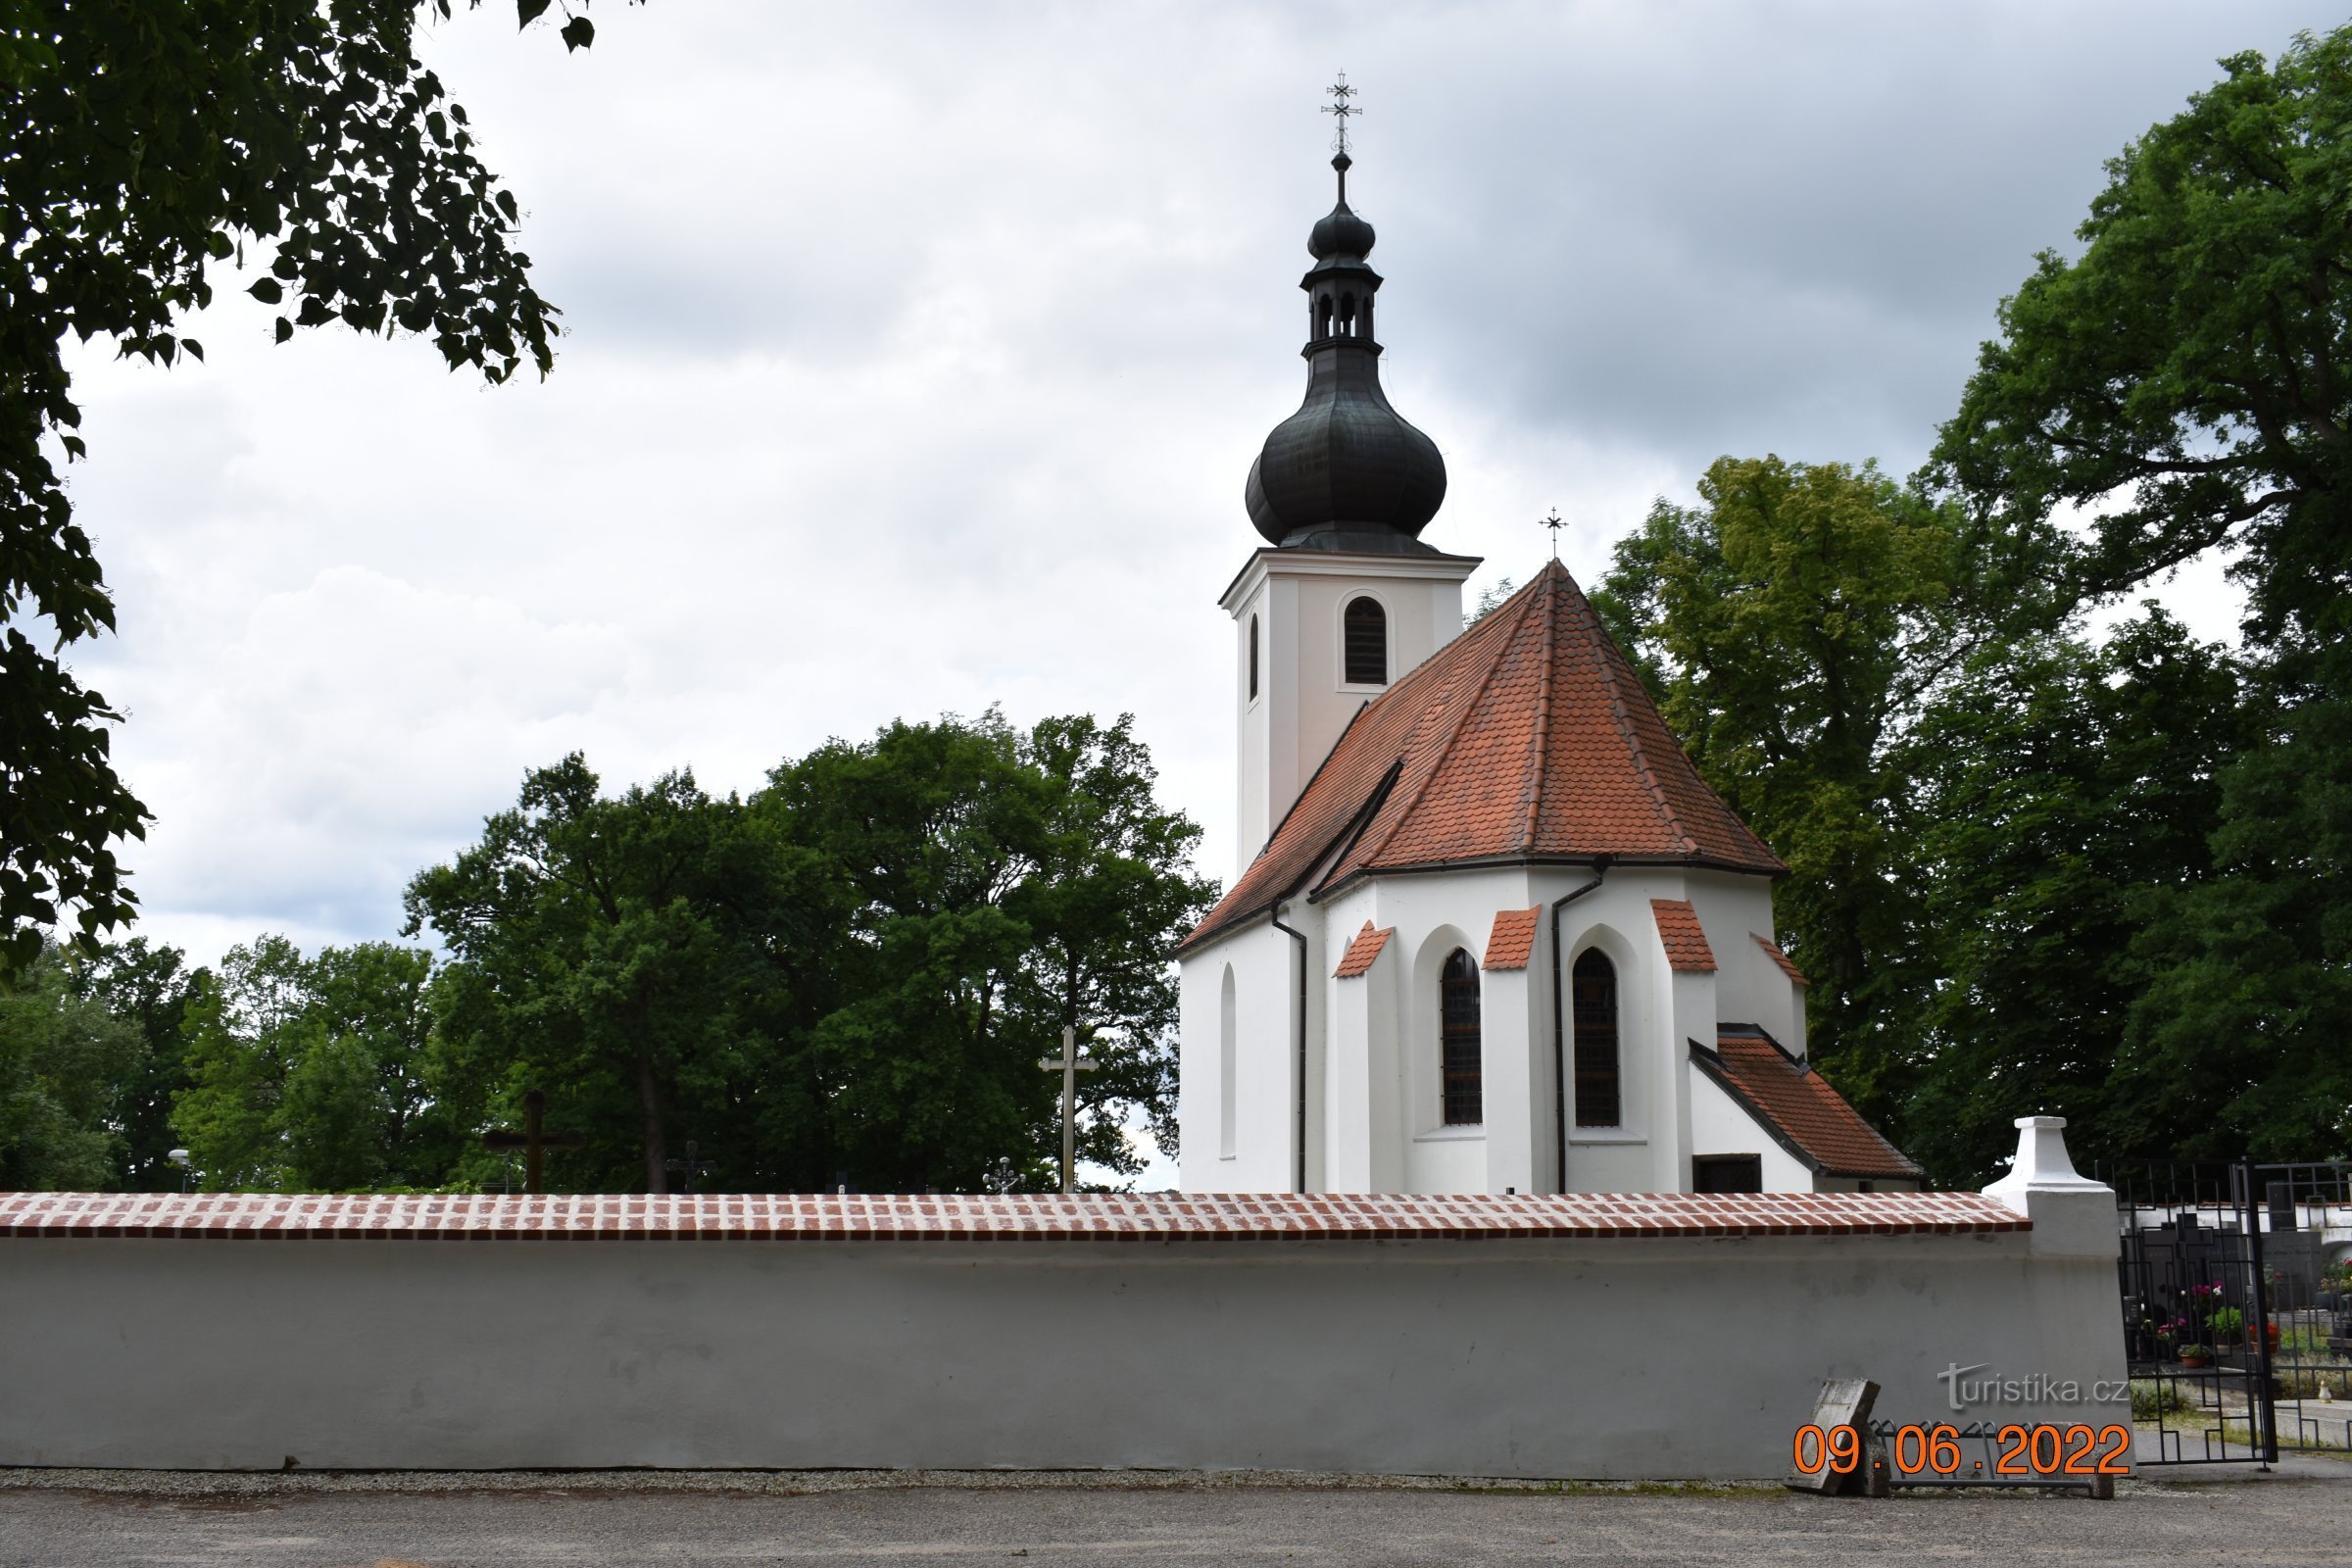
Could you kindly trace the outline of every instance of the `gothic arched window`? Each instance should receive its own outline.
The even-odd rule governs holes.
[[[1254,614],[1250,618],[1248,630],[1248,700],[1254,701],[1259,693],[1259,627],[1257,618]]]
[[[1345,654],[1345,681],[1349,684],[1385,685],[1387,681],[1387,628],[1385,612],[1378,602],[1368,597],[1357,597],[1346,607],[1343,619]]]
[[[1572,972],[1576,1125],[1587,1127],[1615,1127],[1622,1123],[1622,1106],[1617,986],[1614,965],[1599,950],[1589,950],[1577,959]]]
[[[1446,959],[1441,979],[1441,1026],[1444,1121],[1449,1125],[1476,1125],[1483,1121],[1479,969],[1475,961],[1465,950],[1456,949]]]

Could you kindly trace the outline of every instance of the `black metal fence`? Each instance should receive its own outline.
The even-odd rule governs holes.
[[[2173,1161],[2130,1163],[2097,1172],[2118,1193],[2122,1313],[2140,1465],[2275,1462],[2282,1450],[2352,1451],[2352,1163],[2263,1164]]]

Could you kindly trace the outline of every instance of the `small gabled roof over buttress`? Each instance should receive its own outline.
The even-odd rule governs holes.
[[[1555,561],[1512,597],[1359,710],[1252,864],[1183,945],[1188,948],[1266,911],[1285,898],[1323,895],[1363,876],[1468,864],[1577,863],[1606,855],[1621,862],[1687,865],[1773,875],[1787,868],[1699,776],[1571,574]]]

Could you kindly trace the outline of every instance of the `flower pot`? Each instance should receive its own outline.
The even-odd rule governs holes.
[[[2212,1363],[2210,1355],[2203,1353],[2182,1352],[2180,1363],[2184,1367],[2193,1370],[2204,1369]]]

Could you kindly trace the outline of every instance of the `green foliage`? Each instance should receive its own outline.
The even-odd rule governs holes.
[[[801,1122],[769,1147],[808,1151],[792,1183],[841,1167],[874,1188],[1051,1186],[1058,1154],[1057,1083],[1036,1061],[1055,1054],[1066,1023],[1102,1067],[1084,1080],[1080,1155],[1125,1173],[1141,1168],[1119,1126],[1126,1106],[1141,1108],[1164,1149],[1175,1150],[1172,945],[1213,902],[1213,889],[1185,868],[1199,829],[1153,803],[1152,763],[1125,717],[1106,729],[1090,718],[1050,719],[1021,734],[993,712],[974,723],[892,724],[862,746],[837,742],[777,769],[754,808],[785,841],[812,850],[850,896],[848,923],[826,962],[835,988],[806,1037],[805,1073],[789,1102]]]
[[[172,1120],[208,1189],[339,1191],[435,1185],[454,1162],[478,1103],[449,1093],[431,1054],[430,956],[381,943],[323,949],[311,959],[282,937],[267,937],[225,956],[218,978],[207,976],[188,1003],[183,1027],[187,1088],[176,1099]]]
[[[204,351],[178,324],[212,300],[211,270],[257,246],[270,268],[249,292],[285,310],[274,335],[338,321],[360,331],[428,335],[448,362],[503,382],[524,364],[550,368],[555,311],[530,286],[527,258],[509,244],[519,210],[478,159],[467,116],[413,52],[418,15],[449,17],[450,0],[341,0],[328,6],[253,0],[4,0],[0,15],[0,986],[40,953],[43,929],[71,915],[74,941],[86,953],[136,912],[112,844],[142,833],[148,814],[110,766],[108,727],[122,715],[69,672],[62,650],[114,627],[114,604],[53,460],[86,456],[63,352],[66,340],[111,339],[121,353],[167,366]],[[568,50],[592,40],[587,18],[569,17],[561,34]],[[543,0],[519,0],[523,24],[547,8]]]
[[[667,1159],[689,1137],[715,1161],[714,1183],[734,1188],[816,1191],[845,1176],[868,1191],[1048,1186],[1058,1150],[1054,1080],[1035,1065],[1071,1022],[1103,1068],[1088,1078],[1081,1153],[1120,1171],[1140,1168],[1120,1124],[1136,1108],[1173,1149],[1173,943],[1206,907],[1212,890],[1184,869],[1199,829],[1152,801],[1153,770],[1128,720],[1051,719],[1020,733],[993,712],[975,722],[893,723],[866,743],[834,742],[779,766],[750,802],[709,798],[683,773],[609,798],[579,757],[528,776],[517,809],[490,819],[480,844],[411,884],[411,931],[432,926],[454,954],[437,993],[444,1060],[485,1086],[506,1114],[534,1086],[548,1093],[550,1123],[586,1132],[587,1149],[550,1159],[551,1185],[667,1187]]]
[[[95,1001],[77,993],[67,956],[54,947],[44,950],[14,992],[0,995],[0,1190],[99,1189],[116,1185],[125,1150],[117,1126],[123,1085],[137,1078],[146,1050],[138,1031]]]
[[[2248,737],[2237,663],[2151,607],[2095,650],[2074,637],[2024,635],[1984,647],[1922,715],[1905,750],[1913,772],[1916,873],[1924,894],[1919,939],[1940,982],[1924,1002],[1922,1054],[1897,1123],[1905,1149],[1950,1185],[1981,1186],[2014,1147],[2013,1117],[2043,1112],[2067,1115],[2082,1157],[2166,1156],[2185,1152],[2211,1129],[2211,1106],[2190,1096],[2165,1107],[2127,1088],[2126,1024],[2149,986],[2149,964],[2133,943],[2168,891],[2209,877],[2214,862],[2207,841],[2223,794],[2215,775]]]
[[[2108,163],[2109,181],[2078,232],[2084,249],[2072,263],[2050,252],[2010,300],[1935,455],[1943,474],[1971,495],[2028,520],[2067,502],[2095,509],[2094,541],[2076,566],[2080,590],[2096,594],[2131,586],[2227,541],[2243,552],[2234,570],[2252,589],[2257,642],[2346,629],[2340,612],[2352,579],[2345,512],[2352,447],[2352,379],[2339,363],[2352,296],[2352,229],[2343,219],[2352,188],[2352,26],[2316,38],[2306,33],[2271,68],[2252,51],[2222,61],[2227,77]]]
[[[2174,1383],[2168,1380],[2136,1379],[2130,1383],[2130,1395],[2133,1421],[2152,1422],[2170,1414],[2184,1412],[2191,1406]]]
[[[2250,597],[2241,705],[2250,717],[2208,790],[2211,872],[2153,879],[2132,943],[2148,981],[2132,1002],[2105,1135],[2127,1149],[2145,1136],[2179,1139],[2161,1152],[2319,1157],[2352,1147],[2352,382],[2343,364],[2352,281],[2352,26],[2298,39],[2273,66],[2251,52],[2224,60],[2225,78],[2113,159],[2072,262],[2048,253],[2003,310],[1930,470],[1977,514],[2025,530],[2066,505],[2089,514],[2089,535],[2063,566],[2069,601],[2120,592],[2220,546]]]
[[[2280,1160],[2339,1156],[2352,1149],[2352,702],[2321,697],[2270,715],[2263,734],[2218,776],[2220,806],[2210,840],[2218,875],[2158,891],[2136,951],[2154,977],[2130,1016],[2129,1042],[2117,1078],[2117,1117],[2178,1132],[2171,1151],[2212,1158],[2245,1153]]]
[[[1717,461],[1698,483],[1699,507],[1657,502],[1642,529],[1622,542],[1593,601],[1705,777],[1791,867],[1775,901],[1792,957],[1811,977],[1812,1054],[1865,1113],[1885,1117],[1898,1097],[1899,1064],[1913,1048],[1925,984],[1913,939],[1921,893],[1908,865],[1906,729],[1933,684],[1963,647],[1950,626],[1957,532],[1953,519],[1869,466],[1792,464],[1773,458]]]
[[[550,1126],[585,1128],[592,1139],[584,1152],[554,1156],[547,1179],[574,1190],[663,1189],[672,1130],[681,1122],[701,1132],[710,1117],[726,1118],[760,1043],[753,1015],[776,1005],[748,910],[767,905],[787,926],[798,911],[787,869],[766,864],[737,801],[713,801],[681,772],[608,800],[578,755],[527,775],[516,808],[488,819],[481,843],[415,879],[407,895],[411,934],[430,923],[456,959],[443,982],[443,1026],[455,1065],[488,1084],[497,1111],[517,1116],[521,1094],[536,1087],[547,1094]]]
[[[166,1157],[178,1141],[171,1120],[175,1096],[188,1086],[183,1059],[183,1027],[190,1004],[208,978],[204,970],[186,970],[182,953],[138,939],[103,947],[95,956],[72,963],[74,989],[136,1030],[143,1045],[134,1073],[122,1086],[118,1114],[124,1150],[120,1185],[130,1191],[175,1191],[182,1172]]]

